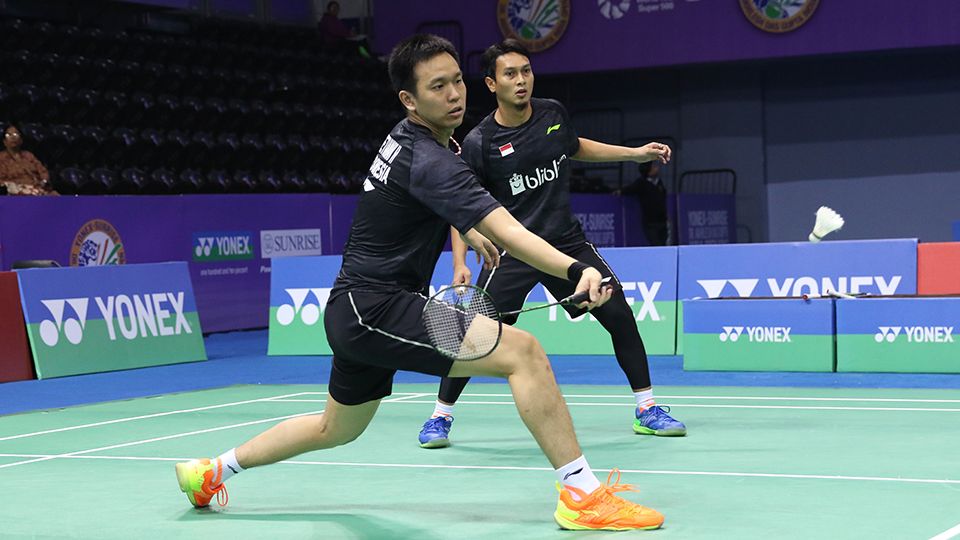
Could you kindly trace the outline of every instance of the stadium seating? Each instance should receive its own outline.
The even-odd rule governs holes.
[[[0,18],[0,107],[6,118],[20,121],[27,146],[50,168],[54,185],[64,193],[109,194],[219,193],[228,192],[358,192],[373,153],[388,130],[404,115],[388,85],[384,63],[324,47],[313,28],[266,27],[255,24],[221,21],[196,23],[190,32],[171,34],[137,28],[106,32],[100,28],[14,18]]]

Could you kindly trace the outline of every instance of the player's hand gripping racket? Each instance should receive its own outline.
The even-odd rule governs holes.
[[[589,300],[589,290],[565,298],[553,303],[507,312],[499,312],[489,294],[481,288],[470,285],[458,285],[443,288],[427,300],[422,313],[422,317],[432,345],[440,353],[455,360],[476,360],[486,356],[493,352],[499,344],[502,334],[502,321],[503,317],[559,305],[576,305]],[[620,290],[620,285],[606,277],[601,282],[600,289]]]

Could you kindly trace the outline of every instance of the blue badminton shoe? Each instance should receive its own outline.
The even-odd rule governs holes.
[[[659,436],[684,436],[686,433],[686,428],[683,423],[671,417],[668,413],[670,411],[669,407],[661,407],[656,405],[642,411],[638,407],[636,410],[636,419],[633,425],[634,433]]]
[[[440,417],[432,418],[425,422],[419,436],[419,440],[421,448],[442,448],[450,446],[449,435],[453,421],[453,417],[447,416],[438,416]]]

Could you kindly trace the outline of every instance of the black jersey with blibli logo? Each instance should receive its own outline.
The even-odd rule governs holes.
[[[466,136],[462,153],[464,159],[478,175],[483,186],[518,220],[529,230],[556,246],[562,246],[586,241],[579,221],[573,216],[570,206],[570,159],[579,151],[579,140],[564,107],[554,100],[533,98],[531,102],[532,116],[523,124],[514,128],[498,125],[492,112]]]
[[[397,124],[382,144],[370,168],[354,216],[348,240],[344,250],[342,267],[330,296],[335,296],[348,290],[395,292],[399,291],[422,292],[426,290],[452,225],[461,231],[467,231],[500,205],[480,184],[476,176],[458,155],[438,143],[429,129],[405,119]]]

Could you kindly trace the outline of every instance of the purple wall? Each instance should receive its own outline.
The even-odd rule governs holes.
[[[757,29],[747,20],[736,0],[673,0],[673,9],[640,14],[638,5],[657,4],[648,0],[630,2],[630,9],[617,20],[604,18],[596,2],[572,1],[570,21],[565,34],[553,48],[535,55],[535,69],[542,73],[581,72],[680,64],[766,58],[960,44],[960,2],[905,2],[864,0],[822,1],[810,21],[799,29],[785,34],[770,34]],[[464,56],[472,51],[482,50],[502,37],[497,25],[495,2],[450,2],[446,0],[419,0],[415,2],[374,0],[374,24],[377,50],[386,52],[400,40],[414,32],[419,23],[426,21],[459,20],[464,28]]]

